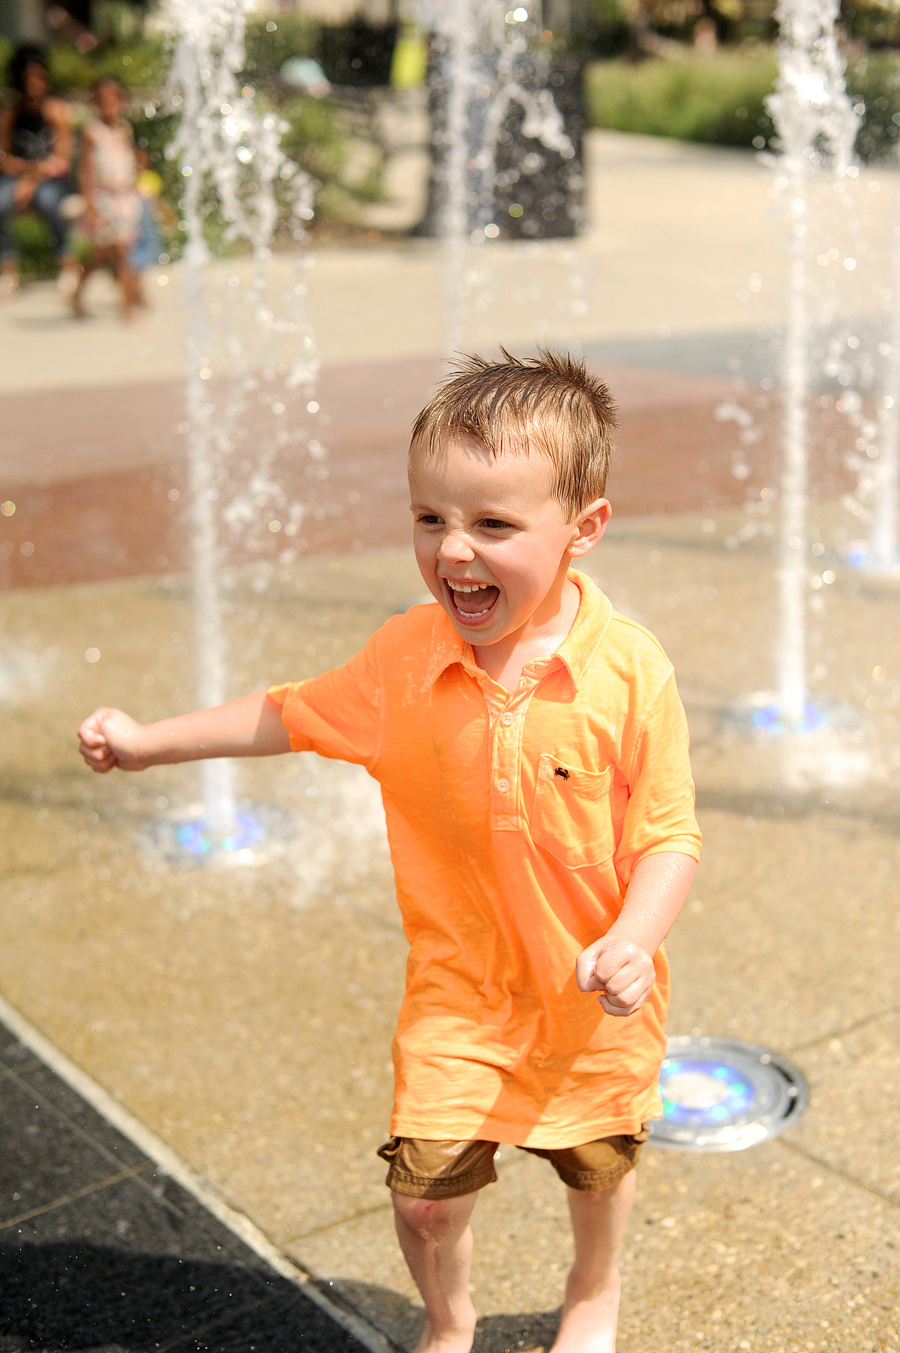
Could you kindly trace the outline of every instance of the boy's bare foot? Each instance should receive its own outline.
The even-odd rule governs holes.
[[[421,1335],[413,1353],[469,1353],[472,1346],[477,1320],[476,1312],[470,1302],[469,1309],[460,1313],[452,1328],[436,1332],[427,1318]]]
[[[614,1267],[609,1283],[603,1290],[582,1297],[572,1290],[571,1280],[567,1293],[559,1329],[551,1353],[615,1353],[617,1324],[620,1290],[620,1278],[618,1269]]]

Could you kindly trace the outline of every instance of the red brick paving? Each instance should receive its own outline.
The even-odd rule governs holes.
[[[150,384],[7,395],[0,398],[0,426],[4,428],[0,480],[0,498],[15,501],[15,515],[0,518],[0,587],[12,587],[94,580],[184,569],[188,563],[186,441],[175,429],[184,418],[183,389],[179,383]],[[777,467],[778,411],[776,397],[759,391],[737,392],[731,380],[675,372],[606,366],[603,371],[621,404],[621,431],[608,491],[617,514],[714,509],[739,503],[770,481]],[[308,516],[295,543],[304,551],[318,553],[403,544],[410,538],[404,459],[409,426],[443,369],[438,360],[419,360],[330,368],[323,373],[318,398],[329,423],[317,434],[329,449],[327,482],[307,479],[302,460],[286,485],[289,494],[319,508]],[[713,412],[724,399],[735,398],[754,413],[764,435],[744,453],[752,473],[744,483],[732,476],[731,459],[738,440],[736,424],[717,421]],[[831,497],[845,488],[838,452],[825,452],[823,438],[831,430],[817,413],[816,492]],[[273,556],[288,542],[276,535],[267,544]]]

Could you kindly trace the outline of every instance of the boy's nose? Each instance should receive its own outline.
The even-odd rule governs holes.
[[[475,558],[475,552],[463,532],[448,532],[443,538],[438,553],[439,558],[446,562],[469,562]]]

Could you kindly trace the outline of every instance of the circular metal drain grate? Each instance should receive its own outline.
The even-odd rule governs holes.
[[[657,1146],[694,1152],[724,1152],[741,1150],[778,1135],[799,1119],[808,1104],[808,1089],[801,1072],[789,1062],[764,1047],[724,1038],[685,1036],[669,1037],[659,1082],[665,1116],[652,1122],[650,1141]]]

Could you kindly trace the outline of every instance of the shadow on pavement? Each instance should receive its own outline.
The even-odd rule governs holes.
[[[129,1253],[115,1247],[76,1239],[39,1244],[0,1243],[0,1347],[4,1353],[35,1348],[44,1351],[125,1349],[136,1352],[193,1349],[269,1353],[332,1349],[352,1342],[283,1278],[239,1265],[178,1258],[172,1255]]]
[[[503,1314],[480,1316],[473,1346],[473,1353],[520,1353],[520,1350],[552,1347],[561,1315],[559,1309],[549,1311]],[[344,1301],[354,1309],[363,1312],[377,1326],[384,1330],[401,1331],[404,1347],[413,1348],[421,1330],[424,1311],[401,1294],[370,1284],[342,1279],[335,1287]]]
[[[202,1202],[162,1171],[0,1024],[0,1353],[62,1353],[73,1349],[98,1353],[316,1353],[364,1353],[360,1345],[296,1285],[280,1275],[209,1212]]]

